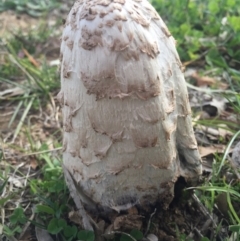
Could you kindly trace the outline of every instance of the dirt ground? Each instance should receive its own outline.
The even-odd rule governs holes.
[[[17,15],[12,11],[8,11],[0,13],[0,37],[7,36],[8,36],[13,32],[20,31],[18,30],[25,32],[29,31],[29,29],[36,28],[36,27],[38,24],[39,20],[35,18],[32,18],[25,14]]]

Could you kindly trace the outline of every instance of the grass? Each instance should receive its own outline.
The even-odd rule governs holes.
[[[43,21],[38,28],[27,33],[14,33],[10,39],[0,38],[1,53],[0,78],[0,88],[8,91],[0,94],[1,105],[0,114],[0,123],[4,124],[1,134],[0,163],[0,207],[1,211],[0,240],[18,240],[30,234],[34,228],[37,234],[42,228],[47,230],[55,240],[94,240],[94,233],[79,229],[80,221],[73,209],[74,205],[64,181],[61,165],[61,131],[59,123],[61,116],[59,109],[54,100],[59,87],[59,78],[56,65],[52,65],[52,57],[45,54],[45,44],[54,42],[59,36],[59,18],[51,29],[48,24]],[[228,102],[224,112],[207,118],[201,117],[202,109],[194,111],[195,128],[197,132],[203,126],[219,131],[219,135],[213,135],[205,131],[204,136],[209,143],[202,147],[214,147],[219,144],[226,146],[223,155],[216,151],[205,157],[203,161],[211,163],[211,172],[203,173],[202,184],[195,188],[196,197],[204,208],[212,221],[213,231],[203,232],[201,241],[216,240],[221,237],[223,230],[227,230],[223,240],[239,240],[240,230],[240,197],[239,170],[233,164],[231,157],[231,150],[239,140],[240,91],[240,53],[239,49],[240,37],[239,25],[240,19],[240,0],[216,0],[204,1],[176,0],[172,1],[160,0],[152,0],[153,4],[160,13],[178,43],[178,51],[185,67],[197,69],[200,77],[207,76],[217,81],[205,88],[196,85],[195,79],[191,76],[187,79],[191,83],[189,92],[207,94],[214,99],[219,97]],[[19,13],[26,13],[36,17],[57,6],[56,1],[4,1],[0,5],[0,11],[11,9]],[[141,240],[143,232],[137,230],[133,230],[127,234],[116,232],[114,240],[126,241],[131,240]],[[176,235],[179,240],[191,240],[188,234],[184,233],[176,226]],[[230,131],[225,135],[220,134],[220,128]],[[221,82],[227,86],[228,94],[221,86]],[[150,226],[154,226],[154,220]]]
[[[9,10],[10,9],[15,11],[18,13],[26,13],[34,17],[39,17],[41,16],[48,11],[49,11],[57,7],[59,7],[59,5],[58,1],[52,0],[53,1],[39,0],[41,1],[35,0],[6,0],[8,1],[3,0],[0,4],[0,12],[3,11]]]

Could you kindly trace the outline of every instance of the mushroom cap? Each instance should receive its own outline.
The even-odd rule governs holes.
[[[64,127],[63,156],[64,166],[73,178],[84,203],[90,206],[98,205],[119,211],[130,207],[136,204],[143,206],[152,204],[158,201],[170,202],[173,196],[174,183],[181,174],[186,178],[192,178],[201,174],[201,159],[198,152],[191,121],[191,111],[181,63],[175,47],[175,40],[158,14],[147,0],[80,0],[75,3],[68,16],[62,36],[61,53],[61,90],[58,97],[63,109],[63,123]]]

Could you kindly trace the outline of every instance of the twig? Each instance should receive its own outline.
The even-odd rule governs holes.
[[[201,229],[201,231],[205,236],[206,232],[206,231],[209,227],[212,221],[213,220],[210,219],[206,220],[206,221]]]
[[[213,224],[216,229],[217,227],[217,226],[213,218],[206,208],[205,207],[200,201],[198,197],[197,198],[196,194],[193,194],[192,196],[193,200],[197,203],[200,209],[204,215],[204,216],[209,217]]]
[[[151,213],[148,223],[147,228],[144,234],[144,238],[146,236],[149,230],[152,219],[155,214],[157,210],[156,208],[155,208],[153,213]]]
[[[200,92],[211,93],[217,93],[230,94],[237,95],[238,93],[234,91],[228,90],[214,90],[210,89],[202,88],[197,87],[191,84],[186,82],[186,84],[188,88],[196,90]]]
[[[30,156],[42,154],[56,151],[61,150],[62,150],[62,147],[57,147],[59,148],[55,148],[51,150],[47,150],[35,152],[30,153],[26,154],[23,155],[18,158],[22,158]],[[6,157],[5,160],[11,159],[13,157]]]
[[[29,226],[30,225],[32,220],[34,219],[35,215],[33,212],[27,223],[25,224],[19,237],[19,239],[21,239],[27,230]]]
[[[197,236],[202,238],[203,236],[200,230],[199,230],[195,227],[193,231],[197,234]]]
[[[25,189],[22,191],[21,196],[23,196],[26,190],[26,187],[29,179],[31,168],[31,166],[29,165],[27,174],[25,175],[24,180],[25,178],[24,185]]]

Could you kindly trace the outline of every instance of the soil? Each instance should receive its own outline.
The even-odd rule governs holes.
[[[35,28],[38,24],[39,20],[34,18],[32,18],[25,14],[20,15],[16,15],[13,11],[8,11],[0,13],[0,37],[5,37],[11,34],[12,32],[21,31],[26,32],[24,31],[29,31],[29,29]]]

